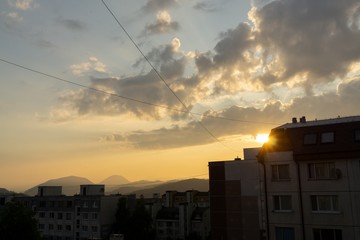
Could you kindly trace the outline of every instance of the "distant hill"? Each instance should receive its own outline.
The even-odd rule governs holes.
[[[107,178],[100,182],[100,184],[104,184],[108,186],[113,185],[121,185],[126,184],[131,182],[122,176],[116,175],[112,175],[114,176],[111,176]]]
[[[163,195],[166,191],[171,190],[182,192],[189,190],[209,191],[209,181],[206,179],[195,179],[177,180],[173,180],[165,182],[159,181],[149,181],[143,180],[134,182],[130,182],[124,177],[115,175],[107,178],[98,184],[105,184],[105,188],[106,194],[121,194],[125,195],[130,194],[135,194],[138,196],[142,195],[145,197],[152,197],[154,193]],[[70,177],[66,177],[55,179],[50,180],[33,187],[25,191],[24,194],[31,196],[35,196],[38,191],[38,186],[62,186],[62,191],[64,195],[71,196],[79,193],[80,189],[80,185],[87,184],[95,184],[89,180],[85,178],[73,176],[68,176]],[[120,182],[125,182],[125,184],[115,184]]]
[[[209,191],[209,180],[207,179],[197,179],[193,178],[195,179],[189,179],[177,181],[173,181],[161,184],[154,187],[144,189],[140,189],[132,192],[130,193],[135,194],[138,196],[142,195],[147,198],[153,197],[154,192],[155,193],[159,193],[161,195],[165,193],[165,192],[169,190],[173,190],[181,192],[184,192],[188,190]]]
[[[15,193],[4,188],[0,188],[0,195],[6,195],[13,194]]]
[[[80,185],[85,184],[94,184],[94,183],[87,179],[82,177],[72,176],[67,176],[69,177],[64,177],[56,179],[49,180],[45,182],[31,188],[25,191],[24,194],[31,196],[35,196],[37,194],[38,190],[38,186],[62,186],[62,191],[64,195],[70,196],[80,192]]]
[[[150,188],[157,186],[164,183],[165,182],[159,181],[150,181],[142,180],[140,181],[132,182],[130,183],[118,186],[114,186],[110,187],[106,186],[106,193],[109,194],[122,194],[124,195],[133,193],[135,191]]]

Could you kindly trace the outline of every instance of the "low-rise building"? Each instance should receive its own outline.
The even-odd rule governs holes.
[[[62,195],[62,186],[39,186],[37,195],[33,197],[16,197],[15,200],[21,202],[36,212],[36,217],[39,223],[38,228],[45,240],[71,240],[108,239],[110,233],[111,227],[115,220],[115,213],[120,196],[116,195],[104,196],[104,185],[80,185],[80,195],[70,196]]]

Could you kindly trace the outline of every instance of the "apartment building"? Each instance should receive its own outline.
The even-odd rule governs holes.
[[[211,240],[255,240],[260,239],[260,228],[259,197],[260,193],[259,182],[259,164],[256,158],[261,148],[249,148],[244,150],[244,160],[237,158],[235,160],[223,161],[209,162],[210,201],[211,235]]]
[[[26,206],[34,210],[39,224],[38,228],[45,240],[71,240],[108,239],[112,224],[115,220],[115,213],[120,196],[116,195],[112,196],[104,196],[104,185],[80,185],[80,195],[70,196],[62,195],[62,186],[39,186],[37,195],[33,197],[15,197],[15,201],[21,202]]]
[[[260,178],[261,193],[260,198],[263,203],[260,211],[263,228],[266,232],[263,239],[276,240],[360,240],[360,116],[321,120],[307,121],[305,117],[301,117],[298,121],[295,117],[291,122],[275,128],[271,130],[269,141],[262,148],[258,158],[261,168],[263,179]]]
[[[200,238],[205,240],[209,236],[210,228],[209,199],[209,192],[201,192],[194,190],[190,190],[185,192],[168,191],[162,196],[161,200],[154,197],[152,202],[148,202],[146,206],[154,221],[154,227],[156,231],[156,239],[160,240],[177,239],[175,240],[186,239],[191,234],[197,234]]]

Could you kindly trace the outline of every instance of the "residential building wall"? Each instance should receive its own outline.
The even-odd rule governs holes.
[[[224,239],[229,240],[260,239],[259,200],[259,180],[258,163],[256,160],[256,156],[260,148],[255,149],[247,149],[244,152],[245,160],[222,161],[216,162],[209,162],[210,201],[211,206],[210,210],[211,228],[211,239],[216,240]]]
[[[292,240],[296,239],[319,240],[332,239],[336,240],[353,239],[360,239],[360,122],[360,117],[350,117],[307,122],[304,116],[300,122],[295,121],[273,129],[270,135],[270,141],[264,145],[258,160],[262,164],[266,181],[262,185],[262,193],[267,200],[265,205],[267,216],[262,216],[268,227],[268,239]]]
[[[39,223],[38,227],[44,239],[49,240],[57,239],[68,240],[106,239],[110,233],[111,227],[115,220],[115,214],[120,196],[117,195],[109,196],[98,194],[104,189],[104,185],[86,185],[87,189],[83,195],[67,196],[59,195],[59,187],[41,186],[39,190],[42,194],[32,197],[16,197],[15,200],[24,203],[24,205],[34,210],[36,214],[35,216]]]
[[[209,192],[201,192],[194,190],[190,190],[185,192],[167,191],[162,198],[162,205],[156,197],[152,203],[147,203],[146,207],[152,216],[155,216],[154,220],[154,224],[156,231],[156,239],[185,239],[194,231],[198,231],[203,240],[209,234],[210,229],[208,224],[210,221],[209,214],[201,214],[201,218],[196,220],[193,225],[193,214],[196,210],[209,208]],[[198,229],[194,230],[193,226],[199,227]]]

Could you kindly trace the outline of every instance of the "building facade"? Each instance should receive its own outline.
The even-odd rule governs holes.
[[[120,196],[116,195],[110,196],[104,196],[104,185],[80,185],[80,195],[70,196],[62,195],[62,186],[39,186],[37,195],[33,197],[15,197],[15,201],[21,202],[26,206],[32,209],[36,214],[35,216],[39,223],[38,228],[45,240],[78,240],[101,239],[108,239],[112,225],[115,220],[115,213]]]
[[[300,122],[294,118],[292,122],[272,129],[268,143],[264,144],[258,157],[261,168],[263,179],[260,183],[262,191],[260,197],[263,201],[261,213],[262,224],[266,232],[265,239],[274,240],[339,240],[360,239],[360,116],[324,120],[306,121],[305,117],[300,118]]]
[[[211,235],[211,240],[253,240],[260,239],[260,228],[259,211],[259,197],[260,193],[259,184],[259,164],[256,157],[261,149],[259,148],[244,149],[244,160],[237,158],[231,161],[227,161],[209,162],[210,205]]]
[[[194,190],[190,190],[185,192],[172,191],[168,191],[162,196],[161,200],[154,197],[152,201],[147,203],[146,207],[153,218],[154,227],[156,231],[156,240],[167,240],[171,239],[176,240],[185,240],[191,235],[197,235],[200,239],[204,240],[208,238],[210,231],[209,196],[209,192],[201,192]]]

